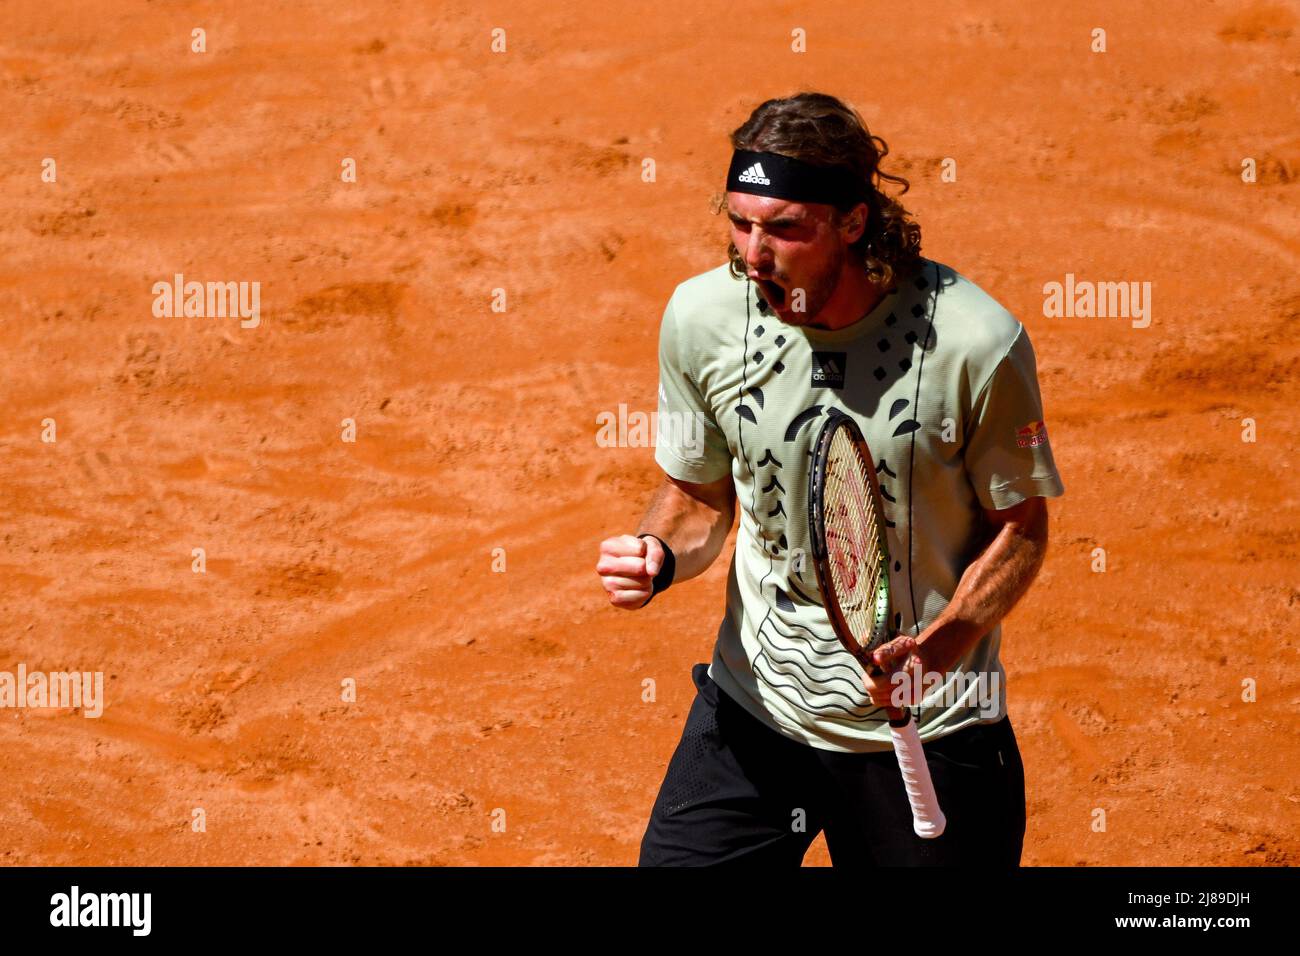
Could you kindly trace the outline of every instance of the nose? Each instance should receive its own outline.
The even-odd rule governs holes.
[[[766,246],[761,229],[753,227],[750,231],[742,253],[745,263],[750,271],[765,275],[772,271],[772,257]]]

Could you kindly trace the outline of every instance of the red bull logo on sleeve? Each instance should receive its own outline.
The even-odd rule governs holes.
[[[1033,447],[1046,443],[1047,437],[1045,421],[1037,420],[1017,429],[1016,433],[1017,445],[1022,448]]]

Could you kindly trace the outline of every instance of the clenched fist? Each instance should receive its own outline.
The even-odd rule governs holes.
[[[899,699],[899,687],[893,675],[900,669],[910,668],[914,671],[913,680],[919,688],[921,678],[920,663],[918,655],[919,644],[911,635],[898,635],[894,639],[875,649],[871,658],[874,667],[867,670],[865,676],[865,688],[874,705],[890,712],[891,718],[897,715],[900,703],[908,703]]]
[[[622,609],[637,609],[645,605],[652,595],[654,579],[664,564],[664,548],[657,538],[649,536],[641,538],[631,535],[622,535],[602,541],[596,570],[608,595],[611,604]]]

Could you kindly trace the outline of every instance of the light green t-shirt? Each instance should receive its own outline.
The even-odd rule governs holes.
[[[823,749],[856,752],[890,749],[888,723],[864,691],[861,667],[838,642],[824,610],[809,552],[807,485],[812,442],[831,409],[851,415],[862,429],[876,461],[887,514],[896,631],[917,636],[946,608],[966,568],[992,536],[982,508],[1004,510],[1032,496],[1056,497],[1064,492],[1047,439],[1033,350],[1023,325],[975,284],[945,265],[922,259],[922,266],[854,325],[832,332],[793,326],[757,309],[758,289],[721,266],[678,284],[665,310],[660,333],[660,377],[656,461],[678,480],[701,483],[733,476],[741,519],[728,582],[727,603],[709,673],[718,686],[760,720],[788,737]],[[916,711],[921,737],[932,740],[972,723],[997,721],[1006,714],[1005,675],[998,657],[1001,629],[997,627],[976,644]]]

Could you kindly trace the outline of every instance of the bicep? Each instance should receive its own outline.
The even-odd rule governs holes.
[[[701,483],[689,482],[665,474],[665,481],[682,494],[709,507],[720,514],[728,516],[733,514],[736,495],[733,477],[729,474],[714,481]]]
[[[1047,510],[1047,498],[1039,496],[1031,496],[1013,506],[1003,509],[982,508],[988,524],[997,532],[1009,524],[1028,537],[1045,541],[1048,523]]]

